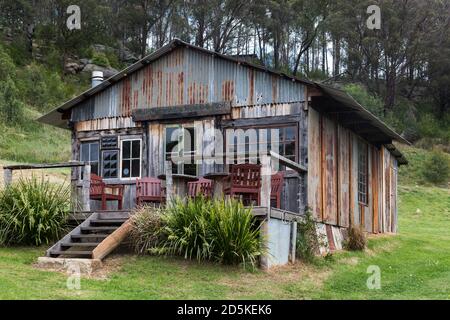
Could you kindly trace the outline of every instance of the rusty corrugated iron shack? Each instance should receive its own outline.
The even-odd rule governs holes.
[[[42,122],[72,130],[72,160],[92,162],[97,173],[112,182],[125,185],[125,208],[135,207],[135,177],[156,176],[164,172],[164,162],[167,157],[167,136],[174,127],[193,128],[201,133],[213,128],[223,131],[229,128],[256,128],[260,130],[277,127],[283,135],[282,154],[307,168],[307,173],[301,174],[287,170],[281,208],[302,215],[308,206],[317,220],[337,227],[347,227],[351,224],[363,226],[367,232],[397,232],[397,170],[399,165],[408,163],[393,144],[394,139],[407,144],[405,140],[342,91],[320,84],[297,78],[233,57],[220,54],[174,39],[169,44],[61,106],[39,119]],[[224,170],[224,165],[204,164],[200,161],[196,168],[179,166],[173,170],[194,170],[197,175]],[[80,172],[73,171],[74,181]],[[227,141],[227,146],[232,146],[233,142]],[[194,149],[202,148],[197,144]]]

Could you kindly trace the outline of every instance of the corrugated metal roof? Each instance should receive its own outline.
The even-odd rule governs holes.
[[[355,99],[345,92],[336,88],[319,83],[314,84],[322,91],[325,96],[329,97],[339,104],[332,104],[330,109],[327,111],[338,113],[341,111],[347,116],[351,115],[357,125],[360,121],[363,125],[350,128],[357,133],[365,136],[370,142],[375,143],[375,140],[371,140],[371,132],[377,133],[376,138],[377,141],[389,140],[394,140],[408,145],[412,144],[397,133],[386,124],[358,103]],[[397,159],[400,164],[407,164],[408,162],[401,152],[391,143],[381,143],[386,146]],[[370,127],[372,131],[368,130]]]
[[[266,91],[270,88],[271,94],[278,97],[287,96],[293,96],[291,100],[296,101],[300,100],[298,95],[302,94],[294,83],[299,83],[312,85],[312,82],[280,72],[230,56],[218,53],[175,39],[165,46],[118,73],[95,87],[89,89],[78,96],[70,100],[38,119],[38,121],[68,129],[67,121],[57,116],[70,109],[82,105],[86,109],[82,112],[95,118],[92,102],[84,103],[91,97],[95,96],[95,100],[104,99],[117,99],[121,94],[122,100],[128,94],[136,94],[128,91],[122,85],[121,92],[114,91],[104,95],[104,91],[120,81],[128,81],[129,77],[146,66],[171,52],[177,48],[183,47],[207,54],[212,58],[217,57],[235,64],[249,67],[267,73],[265,76],[261,76],[252,81],[252,72],[242,72],[238,73],[224,63],[213,63],[214,59],[209,59],[213,66],[205,64],[204,57],[193,54],[188,56],[187,65],[191,68],[204,68],[205,72],[201,74],[202,79],[193,79],[194,83],[187,84],[191,91],[183,92],[185,98],[190,96],[193,103],[197,103],[205,97],[207,93],[217,92],[219,89],[221,96],[236,95],[237,105],[276,102],[276,101],[250,96],[251,100],[247,101],[247,93],[253,89],[255,93]],[[236,86],[231,82],[223,82],[223,88],[213,88],[205,84],[199,88],[197,80],[203,80],[208,77],[219,77],[217,83],[223,80],[236,78],[249,85]],[[291,85],[281,84],[282,79],[293,80]],[[169,88],[165,81],[159,90]],[[110,116],[117,115],[118,110],[111,110]],[[127,101],[133,98],[126,97]]]

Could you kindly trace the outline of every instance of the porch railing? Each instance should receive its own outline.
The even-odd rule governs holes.
[[[89,198],[90,188],[90,184],[91,166],[83,162],[74,161],[74,162],[57,163],[49,164],[24,164],[5,166],[3,167],[4,173],[4,183],[6,187],[12,183],[13,175],[13,171],[24,170],[36,170],[47,169],[68,168],[72,168],[83,167],[83,178],[79,177],[76,186],[79,187],[81,186],[81,207],[82,211],[89,212],[90,210],[90,202]]]

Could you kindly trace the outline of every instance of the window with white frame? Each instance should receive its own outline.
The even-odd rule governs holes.
[[[142,140],[140,139],[125,139],[121,141],[121,178],[124,179],[141,178],[141,166],[142,148],[141,150]]]
[[[359,203],[366,205],[368,204],[368,145],[361,141],[358,144],[358,199]]]

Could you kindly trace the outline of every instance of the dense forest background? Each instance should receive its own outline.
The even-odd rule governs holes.
[[[0,0],[0,158],[18,161],[47,161],[66,157],[68,152],[66,144],[67,134],[55,129],[43,129],[31,120],[87,88],[91,71],[97,68],[110,75],[167,43],[175,37],[199,46],[232,55],[243,55],[257,63],[342,88],[418,147],[438,149],[450,153],[450,0],[289,0],[85,0],[76,2],[72,0]],[[69,30],[66,25],[69,15],[67,7],[75,3],[81,7],[81,30]],[[368,18],[367,7],[374,4],[381,8],[381,30],[369,30],[366,24]],[[47,152],[35,152],[31,146],[33,142],[33,136]]]

